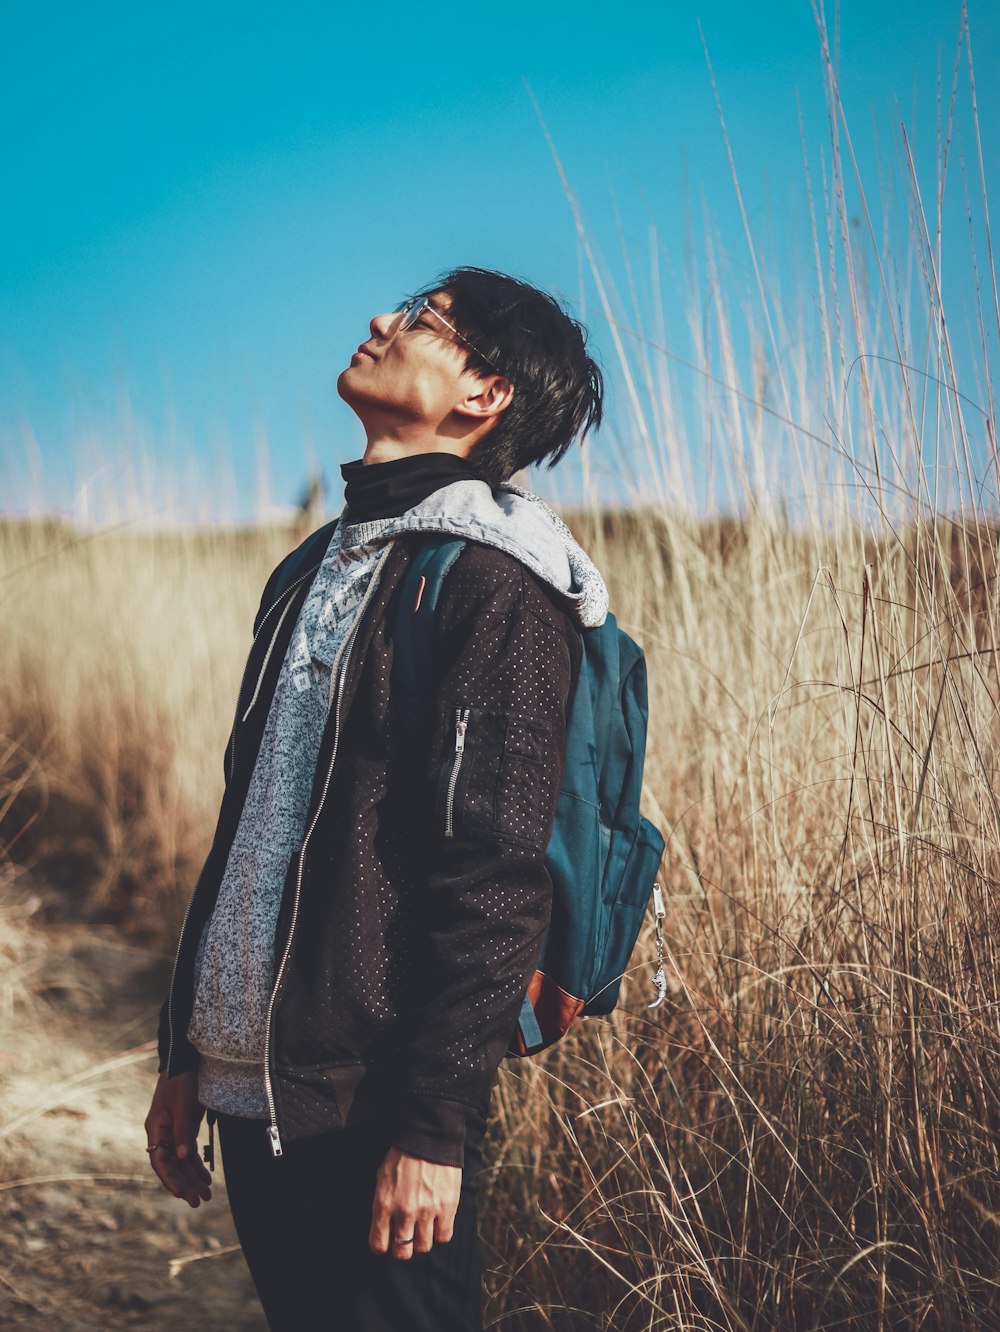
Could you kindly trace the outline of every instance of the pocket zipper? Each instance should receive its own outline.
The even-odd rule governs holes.
[[[471,708],[462,709],[458,706],[455,710],[455,753],[449,781],[446,803],[444,836],[450,839],[454,838],[453,821],[453,809],[455,788],[464,753],[465,735]]]

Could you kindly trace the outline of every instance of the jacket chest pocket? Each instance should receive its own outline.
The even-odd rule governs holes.
[[[446,840],[501,835],[534,845],[543,841],[551,819],[551,754],[547,733],[541,724],[524,715],[502,715],[493,710],[472,706],[453,706],[450,711],[449,747],[438,774],[436,797],[436,820]]]
[[[451,709],[450,747],[438,776],[437,808],[440,827],[445,839],[451,839],[470,829],[473,811],[469,808],[471,779],[481,744],[481,728],[478,717],[470,735],[470,726],[473,710],[470,706],[457,706]],[[474,785],[471,799],[476,798]]]
[[[497,769],[494,803],[494,823],[497,832],[542,850],[546,846],[551,828],[556,796],[554,781],[558,767],[554,739],[541,723],[524,714],[507,716],[502,756]]]

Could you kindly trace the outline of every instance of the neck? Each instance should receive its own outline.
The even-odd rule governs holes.
[[[397,439],[380,436],[369,437],[362,460],[365,465],[397,460],[404,457],[421,456],[432,454],[445,454],[465,459],[469,450],[461,444],[453,441],[443,442],[432,437],[404,442]]]
[[[403,456],[440,452],[466,458],[495,423],[495,418],[483,420],[457,410],[448,411],[443,417],[434,420],[422,419],[382,410],[368,410],[370,404],[351,404],[365,432],[366,442],[364,457],[366,463],[389,461]]]

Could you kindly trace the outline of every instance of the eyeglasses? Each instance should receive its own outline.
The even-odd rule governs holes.
[[[401,302],[395,309],[394,313],[401,314],[402,318],[392,329],[391,336],[404,332],[415,324],[424,313],[433,314],[463,343],[495,369],[498,373],[507,377],[500,368],[465,336],[430,303],[429,297],[421,296]]]

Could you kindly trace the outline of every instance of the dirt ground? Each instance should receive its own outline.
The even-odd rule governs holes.
[[[115,927],[84,925],[67,918],[58,898],[5,887],[0,911],[0,1328],[84,1332],[122,1328],[254,1332],[267,1328],[236,1238],[227,1204],[217,1138],[212,1200],[192,1209],[166,1192],[149,1168],[143,1124],[156,1074],[155,1031],[158,1006],[167,986],[172,959],[125,944]]]

